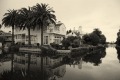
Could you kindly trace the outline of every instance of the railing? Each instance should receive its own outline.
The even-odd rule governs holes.
[[[60,33],[60,31],[58,30],[51,29],[53,30],[47,30],[47,33]]]

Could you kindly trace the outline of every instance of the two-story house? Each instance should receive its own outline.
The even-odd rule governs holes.
[[[56,22],[56,24],[51,24],[45,28],[43,30],[43,44],[45,45],[49,45],[51,43],[55,42],[57,44],[61,44],[61,40],[62,40],[64,36],[65,38],[66,32],[66,28],[64,24],[60,22]],[[23,43],[28,44],[28,33],[27,29],[25,30],[21,30],[18,28],[16,28],[15,31],[15,43]],[[31,33],[31,43],[34,44],[38,43],[41,44],[41,29],[37,29],[37,28],[34,30],[31,29],[30,33],[31,31],[30,35]]]

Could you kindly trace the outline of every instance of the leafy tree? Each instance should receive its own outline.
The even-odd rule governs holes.
[[[117,38],[116,43],[119,47],[120,45],[120,29],[118,33],[117,34]]]
[[[75,47],[79,47],[80,43],[80,39],[81,40],[79,37],[73,36],[69,36],[68,38],[65,38],[62,40],[62,44],[67,50],[69,46]]]
[[[98,38],[97,34],[93,33],[90,34],[91,45],[98,45],[98,44],[100,41],[99,36]]]
[[[8,10],[8,12],[4,14],[4,16],[2,20],[2,25],[4,25],[6,27],[12,27],[12,44],[14,44],[14,28],[17,23],[17,18],[18,14],[17,10],[13,10],[15,9],[11,10]]]
[[[106,37],[103,35],[101,35],[100,38],[100,42],[101,44],[105,44],[106,42]]]
[[[98,36],[100,37],[102,33],[98,28],[95,28],[93,32],[94,33]]]
[[[94,29],[94,31],[92,33],[84,35],[83,38],[83,43],[86,44],[92,45],[105,44],[106,42],[106,38],[99,29]]]
[[[83,43],[86,44],[90,44],[91,40],[89,34],[85,34],[82,38],[83,39]]]
[[[70,30],[67,30],[67,34],[71,33],[72,32],[71,28]]]

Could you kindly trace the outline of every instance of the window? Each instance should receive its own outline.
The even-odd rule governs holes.
[[[48,44],[48,36],[44,36],[44,44]]]

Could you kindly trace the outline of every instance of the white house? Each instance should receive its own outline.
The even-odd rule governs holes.
[[[64,36],[65,38],[66,32],[66,28],[64,24],[60,22],[56,22],[56,24],[51,24],[45,28],[44,27],[43,36],[43,44],[45,45],[49,45],[51,43],[55,42],[57,44],[61,44],[61,40],[62,40]],[[16,28],[15,31],[15,43],[19,42],[17,43],[23,43],[28,44],[28,33],[27,29],[25,30],[21,30],[18,28]],[[38,43],[41,44],[41,29],[36,28],[35,30],[30,29],[32,30],[30,31],[31,33],[31,43],[34,44]]]

